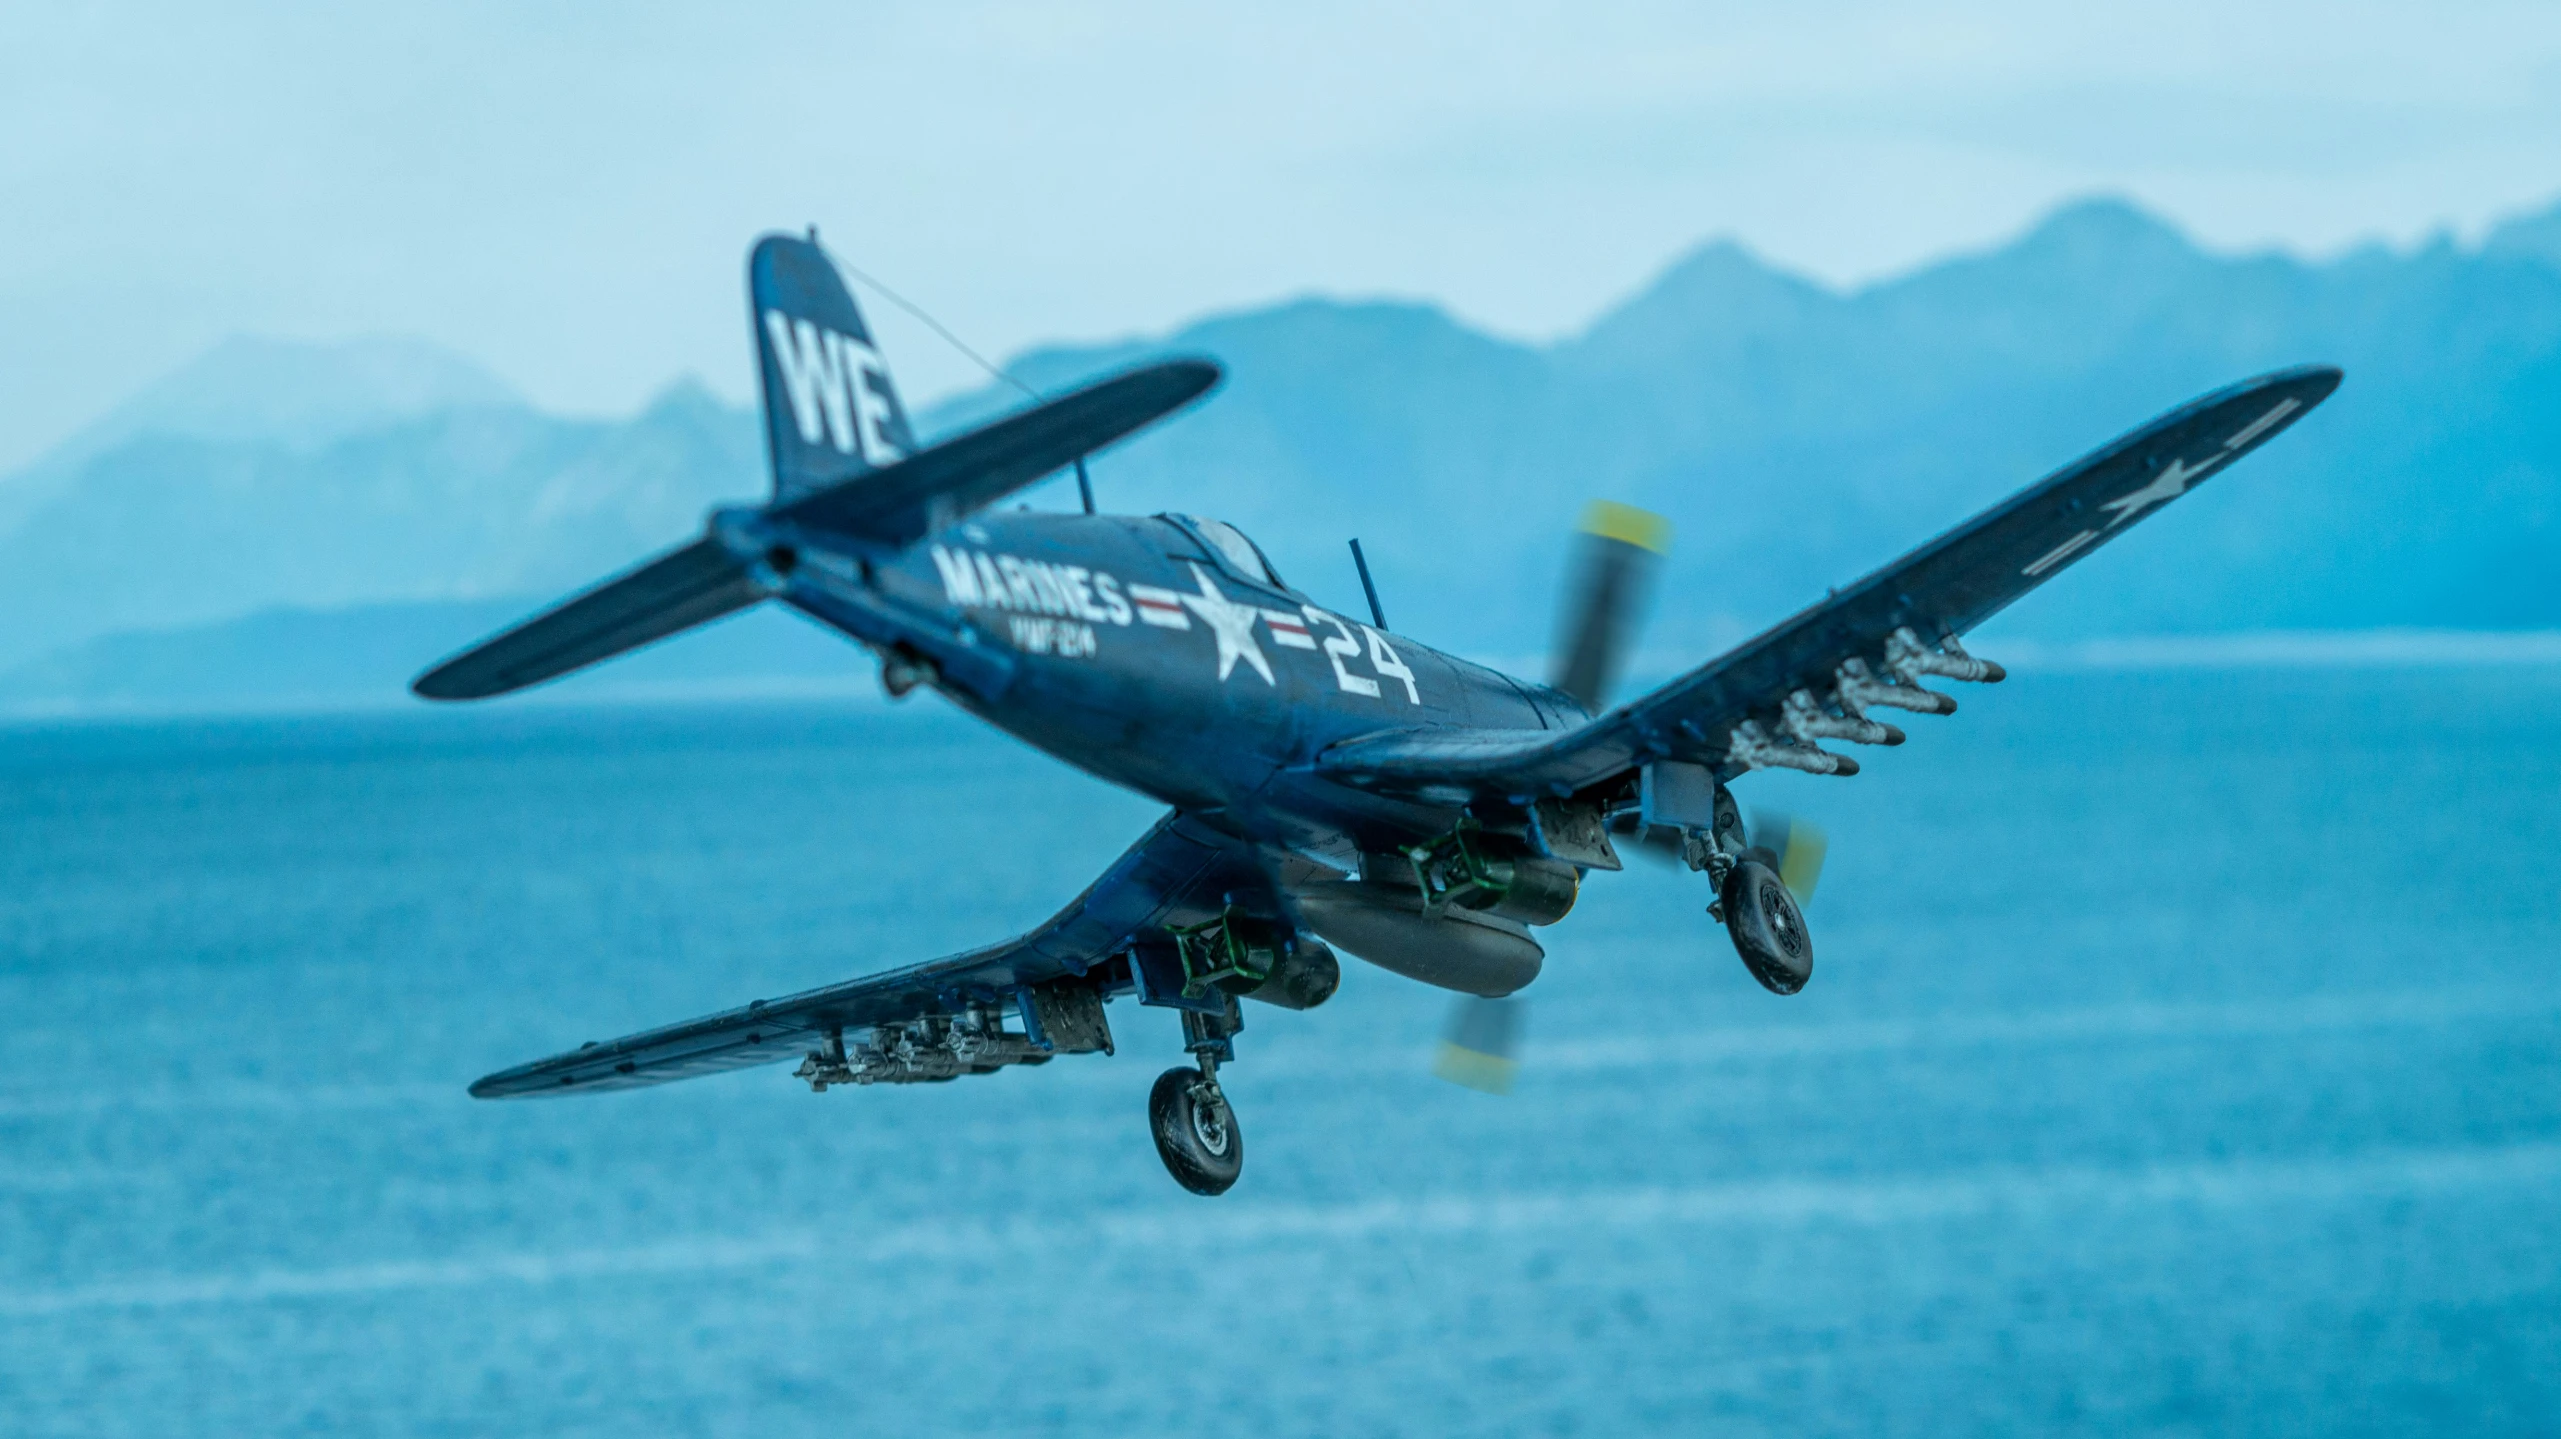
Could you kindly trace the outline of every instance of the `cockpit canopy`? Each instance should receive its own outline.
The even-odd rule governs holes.
[[[1198,533],[1237,573],[1278,588],[1287,587],[1254,543],[1235,527],[1218,520],[1190,515],[1180,515],[1175,517]]]

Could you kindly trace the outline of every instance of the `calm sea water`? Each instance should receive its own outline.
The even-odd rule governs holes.
[[[1148,1083],[1180,1056],[1171,1015],[1114,1005],[1121,1053],[942,1086],[808,1094],[775,1069],[584,1101],[472,1103],[471,1077],[579,1042],[973,944],[1035,922],[1147,825],[1153,810],[933,707],[550,710],[0,731],[0,1431],[11,1434],[756,1435],[903,1433],[2553,1433],[2561,1412],[2561,670],[2036,675],[1981,694],[1852,781],[1747,782],[1832,830],[1813,985],[1786,1001],[1753,987],[1683,874],[1640,870],[1599,883],[1551,939],[1519,1092],[1494,1099],[1428,1077],[1444,997],[1364,966],[1315,1014],[1252,1009],[1232,1081],[1252,1158],[1230,1197],[1194,1200],[1163,1176],[1142,1129]]]

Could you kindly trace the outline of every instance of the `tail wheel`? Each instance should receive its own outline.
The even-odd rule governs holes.
[[[1803,988],[1813,969],[1813,950],[1800,907],[1777,872],[1755,858],[1736,863],[1723,886],[1722,906],[1731,940],[1747,968],[1763,987],[1778,995],[1793,995]]]
[[[1168,1070],[1154,1083],[1149,1102],[1151,1133],[1161,1159],[1177,1182],[1193,1193],[1208,1196],[1222,1194],[1235,1183],[1241,1171],[1244,1141],[1232,1110],[1215,1081],[1200,1070],[1186,1067]]]

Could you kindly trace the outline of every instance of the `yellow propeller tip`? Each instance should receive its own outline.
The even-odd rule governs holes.
[[[1786,847],[1781,857],[1780,870],[1782,881],[1801,905],[1810,902],[1820,878],[1828,848],[1828,839],[1820,828],[1801,820],[1791,821]]]
[[[1658,554],[1667,554],[1672,528],[1669,519],[1650,511],[1606,500],[1593,500],[1585,507],[1579,529],[1588,534],[1625,543]]]
[[[1452,1083],[1489,1094],[1506,1095],[1512,1091],[1517,1076],[1518,1064],[1516,1060],[1471,1049],[1455,1043],[1443,1042],[1433,1068],[1435,1076]]]

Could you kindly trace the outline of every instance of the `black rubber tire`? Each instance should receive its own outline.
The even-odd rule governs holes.
[[[1214,1108],[1197,1104],[1191,1092],[1202,1078],[1198,1069],[1185,1067],[1168,1070],[1153,1084],[1149,1104],[1151,1134],[1161,1159],[1175,1180],[1191,1193],[1212,1197],[1226,1192],[1240,1176],[1244,1150],[1241,1133],[1232,1110],[1221,1095],[1214,1100]]]
[[[1783,996],[1798,993],[1810,978],[1814,961],[1813,946],[1798,904],[1774,869],[1756,860],[1747,859],[1738,863],[1727,877],[1721,900],[1729,935],[1739,956],[1758,983],[1771,992]]]

